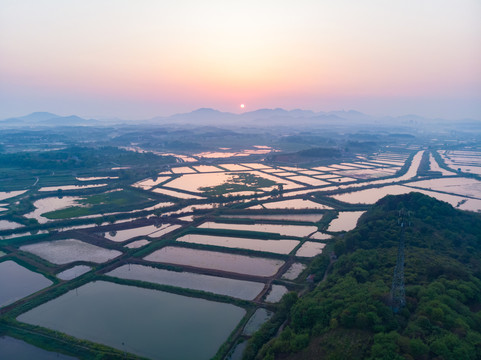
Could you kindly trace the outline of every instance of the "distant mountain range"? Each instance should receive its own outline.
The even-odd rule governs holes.
[[[67,116],[62,116],[47,112],[35,112],[25,116],[8,118],[0,121],[0,128],[24,127],[75,126],[107,126],[119,124],[180,125],[185,125],[189,124],[201,126],[234,126],[238,127],[247,126],[306,126],[325,125],[374,124],[378,125],[387,124],[407,125],[452,123],[452,121],[441,119],[431,119],[413,115],[407,115],[396,117],[375,117],[354,110],[344,111],[317,112],[302,109],[286,110],[281,108],[269,109],[260,109],[239,114],[224,112],[209,108],[200,108],[192,112],[132,121],[133,120],[111,119],[107,120],[85,119],[75,115]],[[481,125],[481,120],[465,119],[456,122],[456,124],[472,124]]]
[[[309,124],[355,120],[365,120],[374,119],[373,117],[353,110],[348,111],[316,112],[309,110],[296,109],[292,110],[286,110],[281,108],[269,109],[260,109],[239,114],[224,112],[209,108],[201,108],[189,113],[178,114],[166,117],[155,117],[146,121],[150,123],[191,123],[209,125],[240,125],[244,124],[249,125],[280,125]]]
[[[15,126],[31,126],[78,126],[99,125],[100,121],[92,119],[87,120],[75,115],[67,116],[60,116],[52,113],[46,112],[35,112],[25,116],[9,118],[2,121],[0,121],[0,127],[3,126],[10,127]]]

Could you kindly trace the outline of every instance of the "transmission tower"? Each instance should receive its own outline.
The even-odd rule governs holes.
[[[399,217],[398,222],[401,228],[401,232],[399,244],[398,248],[397,261],[394,272],[393,280],[390,295],[390,300],[392,309],[396,314],[405,304],[405,297],[404,274],[404,268],[405,258],[404,254],[405,242],[404,235],[405,237],[405,226],[407,226],[406,214],[403,208],[399,213]],[[409,212],[407,215],[409,216]]]

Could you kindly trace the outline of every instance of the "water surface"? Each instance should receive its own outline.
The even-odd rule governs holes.
[[[298,278],[301,273],[305,270],[307,266],[305,264],[299,263],[293,263],[282,276],[283,279],[292,280],[294,280]]]
[[[14,222],[7,220],[0,220],[0,230],[9,230],[19,228],[24,226],[24,225]]]
[[[51,285],[52,281],[40,274],[29,270],[25,268],[13,261],[8,260],[0,263],[0,307],[2,307],[12,303],[24,297]]]
[[[21,190],[19,191],[1,192],[0,193],[0,201],[15,197],[16,196],[20,195],[26,192],[28,190]]]
[[[243,353],[247,346],[248,341],[243,341],[239,343],[235,346],[235,347],[231,352],[231,353],[227,355],[226,360],[242,360]]]
[[[358,220],[365,211],[342,211],[344,212],[339,212],[338,217],[332,220],[327,230],[334,232],[345,231],[349,231],[355,228]]]
[[[262,203],[263,207],[267,209],[332,209],[331,207],[321,204],[309,200],[301,199],[291,199],[287,200],[272,202]]]
[[[316,226],[298,225],[265,224],[239,224],[227,223],[205,222],[199,226],[199,228],[220,229],[224,229],[244,231],[250,231],[261,232],[274,233],[286,236],[304,237],[318,230]]]
[[[321,232],[317,232],[308,237],[311,239],[322,240],[332,239],[332,235],[326,234]]]
[[[71,280],[86,273],[91,270],[91,266],[82,265],[78,265],[61,272],[56,275],[59,279],[66,280]]]
[[[250,169],[244,166],[237,164],[220,164],[219,166],[227,170],[228,171],[241,171],[250,170]]]
[[[33,205],[36,209],[33,211],[23,216],[29,218],[33,218],[37,220],[40,224],[50,221],[50,220],[42,216],[42,214],[62,209],[73,206],[83,206],[76,201],[82,199],[81,197],[73,196],[65,196],[60,198],[58,197],[51,197],[40,199],[34,202]]]
[[[215,172],[224,171],[215,166],[207,165],[198,165],[192,167],[199,172]]]
[[[71,190],[79,190],[91,188],[103,187],[109,185],[107,184],[92,184],[88,185],[67,185],[57,186],[43,187],[38,190],[38,191],[42,192],[53,191],[64,190],[62,191]]]
[[[135,264],[129,264],[118,267],[106,275],[127,279],[151,282],[159,284],[204,291],[222,295],[225,295],[245,300],[253,300],[260,292],[264,288],[264,283],[225,278],[188,272],[180,272],[161,269]]]
[[[219,246],[230,248],[247,249],[282,254],[288,254],[299,244],[298,240],[281,239],[277,240],[256,239],[221,236],[217,236],[197,234],[188,234],[176,239],[179,241],[190,243]]]
[[[292,176],[288,178],[291,180],[292,180],[300,182],[308,185],[317,186],[327,185],[330,183],[325,181],[311,177],[302,175],[298,175],[296,176]]]
[[[245,326],[242,333],[244,335],[250,336],[254,334],[259,328],[273,316],[273,312],[270,311],[264,308],[258,308],[248,321]]]
[[[110,240],[117,242],[122,242],[130,239],[136,237],[149,235],[153,233],[168,227],[171,224],[164,224],[160,226],[151,225],[122,230],[114,231],[105,233],[105,237]]]
[[[76,180],[81,181],[86,181],[103,180],[117,179],[120,177],[116,176],[112,176],[114,177],[108,176],[101,176],[97,177],[76,177]]]
[[[323,248],[327,245],[323,243],[314,242],[310,241],[306,241],[298,250],[296,253],[296,256],[303,257],[312,257],[322,253]]]
[[[226,218],[243,219],[266,220],[294,221],[307,222],[319,222],[322,218],[324,214],[264,214],[266,215],[258,214],[253,215],[249,214],[244,215],[221,215],[221,217]]]
[[[0,336],[0,354],[2,360],[73,360],[77,358],[54,352],[48,351],[37,347],[26,342],[18,339],[7,336]]]
[[[141,240],[134,241],[125,245],[126,248],[133,249],[142,247],[150,243],[150,241],[145,239],[141,239]]]
[[[21,246],[20,250],[32,253],[54,264],[65,264],[77,261],[85,261],[97,263],[104,263],[122,254],[120,251],[107,249],[78,240],[74,239],[67,239],[63,240],[48,241]]]
[[[191,173],[195,173],[197,172],[193,169],[189,167],[175,167],[171,169],[172,173],[177,174],[184,174]]]
[[[172,177],[168,176],[159,176],[161,177],[157,177],[155,181],[153,179],[149,178],[138,182],[132,185],[132,186],[144,189],[145,190],[149,190],[155,186],[170,179]]]
[[[154,359],[200,359],[211,359],[219,348],[245,314],[245,310],[234,305],[177,295],[165,292],[101,281],[96,281],[82,286],[35,308],[19,316],[17,320],[63,332],[78,338],[100,343],[128,352]]]
[[[152,190],[153,192],[173,197],[184,199],[202,199],[203,197],[195,195],[180,192],[167,189],[163,188],[157,188]]]
[[[265,299],[266,302],[275,303],[279,302],[281,299],[288,291],[286,287],[282,285],[278,285],[274,284],[271,287],[271,289],[267,295]]]
[[[452,177],[448,178],[444,178],[427,180],[412,182],[405,185],[424,188],[430,190],[441,191],[458,195],[474,197],[475,198],[481,199],[481,181],[474,179],[470,178],[456,177]]]
[[[203,250],[167,246],[152,253],[144,258],[146,260],[156,262],[161,262],[180,265],[184,265],[224,271],[265,277],[274,275],[284,263],[284,261],[275,259],[271,259],[234,254]]]

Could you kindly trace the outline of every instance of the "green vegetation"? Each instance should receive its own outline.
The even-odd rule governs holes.
[[[124,150],[109,146],[105,146],[96,148],[92,147],[77,147],[73,146],[65,149],[40,152],[23,152],[4,154],[0,154],[0,164],[6,167],[10,166],[31,169],[79,169],[96,167],[104,163],[117,164],[117,166],[134,165],[140,162],[152,165],[171,163],[175,162],[174,158],[170,156],[159,156],[152,153],[140,153]]]
[[[101,344],[92,343],[86,340],[80,340],[59,332],[42,328],[37,326],[33,326],[12,320],[0,319],[0,336],[6,335],[19,338],[39,347],[49,351],[53,351],[63,353],[81,359],[95,359],[110,360],[122,358],[123,359],[142,359],[141,357],[126,353]]]
[[[228,303],[241,307],[246,308],[252,307],[252,305],[249,301],[231,297],[226,295],[217,294],[205,291],[173,286],[138,280],[134,280],[112,277],[105,275],[101,275],[96,278],[97,280],[109,281],[117,284],[135,286],[150,289],[168,292],[175,294],[191,297],[201,298],[206,300],[219,302]]]
[[[447,204],[417,193],[398,196],[389,196],[381,200],[361,218],[359,226],[336,241],[335,248],[339,258],[333,267],[332,273],[311,292],[297,301],[290,310],[287,325],[280,335],[266,343],[258,352],[246,352],[244,359],[316,359],[320,358],[333,359],[363,358],[370,359],[480,359],[481,353],[481,215],[457,211]],[[406,209],[412,214],[405,229],[406,253],[405,267],[406,305],[398,313],[394,313],[389,304],[389,295],[401,229],[398,223],[400,209]],[[255,335],[248,346],[260,348]]]
[[[203,187],[199,189],[208,195],[213,196],[218,196],[226,194],[233,192],[252,191],[262,191],[261,188],[266,188],[278,185],[277,183],[271,180],[246,172],[247,173],[237,173],[229,174],[233,177],[224,183],[220,185],[211,187]]]
[[[340,150],[333,148],[310,148],[312,149],[308,149],[297,152],[299,156],[308,157],[329,158],[337,158],[341,156],[341,154]]]
[[[430,154],[428,151],[424,151],[420,164],[417,171],[417,175],[420,176],[429,176],[433,177],[434,176],[438,177],[442,176],[442,173],[438,171],[431,171],[430,168],[430,158],[429,154]]]
[[[234,237],[247,238],[270,239],[280,239],[281,235],[277,233],[262,232],[258,231],[244,230],[224,229],[196,228],[191,228],[188,232],[193,233],[211,235],[223,236]],[[292,239],[292,236],[288,237]]]
[[[131,189],[126,189],[124,190],[92,195],[84,199],[79,200],[79,204],[83,206],[77,206],[46,213],[44,216],[50,219],[68,219],[81,216],[106,213],[115,212],[128,211],[142,208],[154,205],[158,202],[142,192]]]
[[[442,168],[449,171],[455,171],[459,174],[462,174],[463,177],[467,177],[474,178],[478,180],[481,180],[481,175],[475,173],[465,172],[460,170],[462,169],[449,168],[451,167],[447,166],[443,158],[437,151],[433,151],[431,152],[436,161],[439,165]]]
[[[269,161],[273,162],[290,163],[296,163],[301,162],[321,160],[325,160],[330,163],[334,161],[334,159],[338,160],[342,156],[342,152],[338,148],[332,147],[316,147],[298,151],[294,153],[276,153],[268,156]]]
[[[292,307],[297,302],[297,296],[295,292],[291,292],[285,295],[284,295],[277,307],[275,314],[268,322],[264,323],[260,329],[255,333],[249,341],[243,356],[244,359],[254,359],[256,355],[263,345],[265,343],[276,334],[277,330],[285,321]]]
[[[230,172],[232,179],[221,185],[202,188],[209,199],[177,199],[133,187],[135,182],[168,174],[172,179],[183,175],[169,173],[169,165],[193,166],[173,157],[156,155],[169,152],[191,156],[198,152],[229,148],[229,152],[240,152],[257,144],[268,145],[276,150],[266,156],[275,169],[287,164],[308,167],[368,159],[372,153],[384,154],[395,160],[411,155],[399,171],[383,178],[394,178],[406,173],[420,148],[479,151],[479,133],[473,141],[473,124],[464,125],[462,132],[459,123],[444,132],[429,134],[424,126],[416,129],[407,123],[396,123],[395,127],[369,128],[355,123],[330,125],[321,120],[313,129],[297,125],[289,128],[275,126],[264,132],[258,128],[229,130],[208,126],[119,125],[114,127],[54,127],[50,128],[2,130],[0,145],[0,191],[27,190],[23,195],[0,202],[8,209],[2,212],[0,218],[21,223],[26,227],[0,230],[3,237],[16,234],[20,237],[0,241],[0,261],[13,260],[28,269],[42,274],[54,282],[51,286],[0,309],[0,333],[19,338],[37,346],[86,359],[138,358],[106,346],[82,340],[51,330],[15,321],[17,316],[91,281],[102,280],[242,306],[248,313],[216,354],[214,359],[223,359],[234,344],[249,337],[241,334],[243,327],[256,308],[263,306],[276,313],[252,338],[244,355],[248,359],[305,359],[316,358],[339,359],[378,358],[401,359],[480,359],[481,328],[480,237],[479,215],[456,212],[445,204],[417,195],[384,199],[363,217],[357,230],[335,237],[328,241],[323,254],[314,258],[295,258],[294,253],[307,239],[302,239],[290,255],[201,244],[182,243],[176,239],[188,233],[267,239],[286,239],[291,237],[248,231],[194,228],[205,220],[228,222],[253,224],[258,220],[226,218],[232,214],[287,214],[318,213],[318,210],[266,209],[247,209],[266,195],[291,197],[298,189],[284,190],[280,184],[248,172]],[[134,280],[117,279],[104,275],[114,268],[127,263],[144,264],[144,256],[167,245],[304,263],[307,267],[295,281],[282,280],[281,273],[262,282],[286,286],[291,291],[277,304],[259,303],[201,291]],[[85,262],[57,265],[18,249],[23,244],[52,240],[69,236],[124,252],[120,258],[101,264],[92,264],[93,270],[70,281],[60,281],[54,274]],[[111,223],[121,219],[153,216],[160,217],[154,220],[138,220],[131,226],[140,226],[162,221],[187,225],[162,238],[146,238],[152,242],[142,248],[126,249],[121,244],[96,238],[97,233],[131,227],[128,224],[62,233],[62,228],[77,225]],[[398,221],[398,208],[410,209],[412,226],[406,229],[406,263],[405,274],[407,305],[395,314],[388,303],[400,232]],[[33,210],[33,202],[50,196],[78,196],[82,198],[76,206],[49,213],[48,218],[60,220],[42,224],[23,216]],[[304,195],[331,207],[315,225],[324,233],[337,212],[345,210],[368,210],[368,205],[343,203],[328,196],[347,191],[339,189],[328,192],[319,187],[319,192]],[[197,165],[264,162],[266,155],[258,154],[236,159],[200,159]],[[215,209],[196,209],[191,227],[180,219],[185,214],[169,212],[208,203],[215,203]],[[100,184],[106,187],[45,192],[38,192],[38,188],[50,186]],[[429,171],[429,151],[425,151],[418,175],[433,177],[437,175]],[[175,203],[172,207],[143,211],[163,199]],[[152,263],[153,267],[181,272],[186,267]],[[361,178],[357,190],[381,186]],[[266,223],[306,225],[300,221],[261,220]],[[443,168],[448,168],[436,150],[433,155]],[[462,175],[480,179],[480,175],[458,172]],[[333,250],[339,256],[338,260],[329,256]],[[92,218],[73,218],[84,215],[98,215]],[[259,195],[248,196],[244,192],[255,192]],[[212,274],[210,269],[196,272]],[[95,180],[80,181],[81,177]]]
[[[159,172],[175,162],[175,158],[171,156],[160,156],[149,152],[141,153],[126,150],[111,146],[96,146],[90,147],[70,146],[60,150],[42,151],[29,151],[10,153],[0,153],[0,190],[16,190],[48,186],[69,185],[85,185],[85,183],[75,180],[77,176],[87,177],[108,176],[120,177],[112,182],[116,183],[129,184],[144,178],[157,176]],[[121,168],[116,170],[111,168]]]
[[[359,152],[374,151],[380,147],[380,146],[377,142],[371,141],[362,141],[364,142],[356,141],[348,141],[345,145],[345,151],[350,152]]]

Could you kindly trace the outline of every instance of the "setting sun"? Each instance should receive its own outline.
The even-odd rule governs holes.
[[[241,104],[240,107],[240,108],[244,109],[245,108],[245,104]]]

